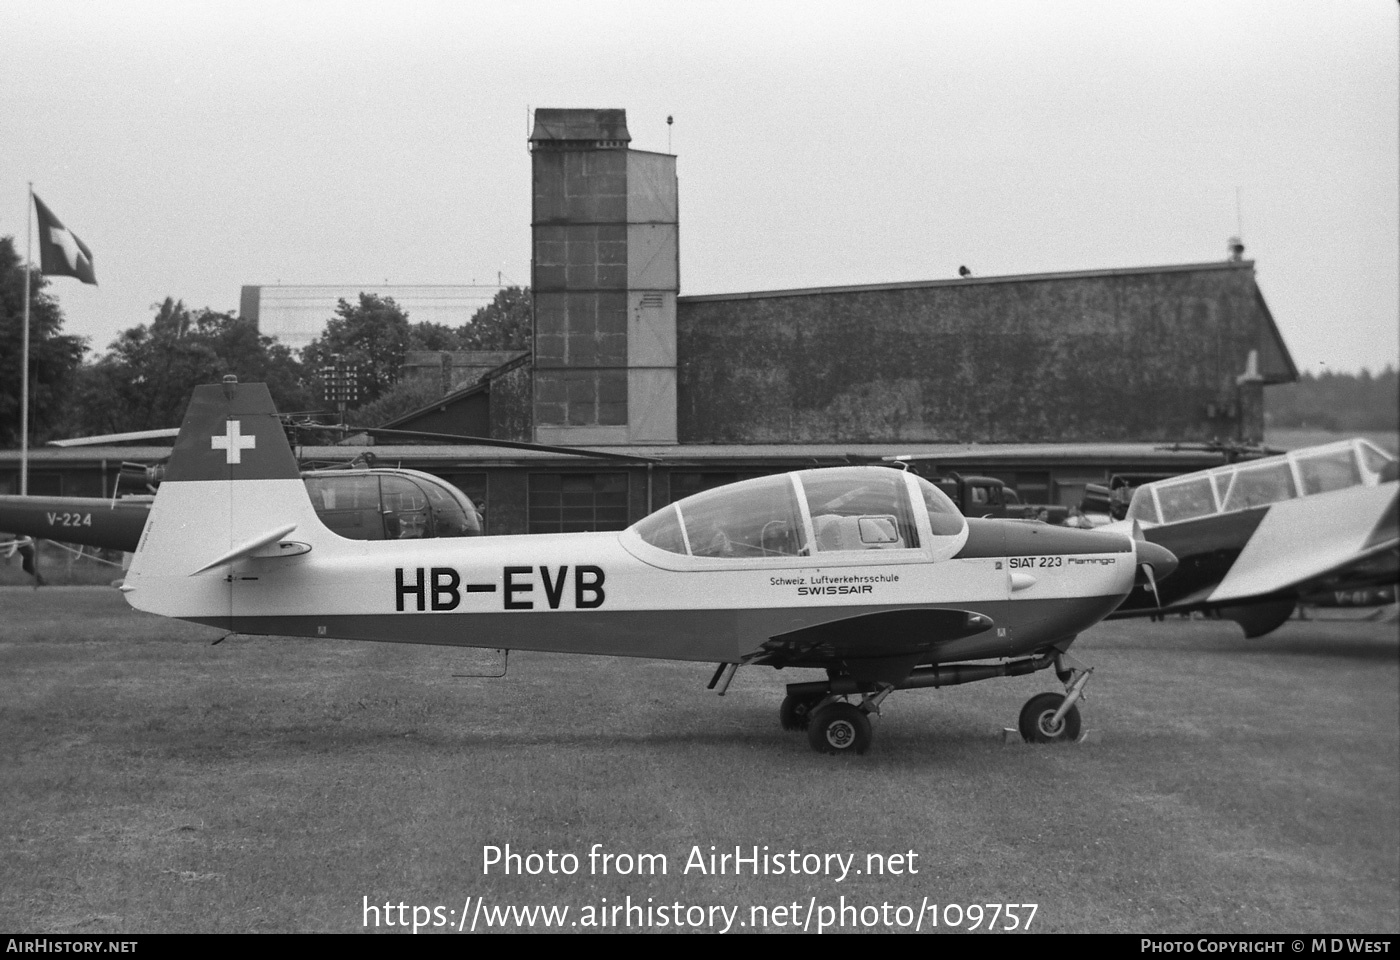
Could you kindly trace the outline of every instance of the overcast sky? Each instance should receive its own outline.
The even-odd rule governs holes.
[[[1400,363],[1400,132],[1400,30],[1395,0],[1173,0],[1166,2],[461,2],[36,3],[0,0],[0,231],[24,247],[27,183],[93,251],[100,288],[57,277],[51,285],[74,332],[102,351],[121,329],[151,320],[151,305],[171,295],[193,306],[235,311],[242,284],[529,282],[528,109],[538,107],[625,108],[634,148],[678,154],[682,294],[952,278],[965,263],[977,276],[1222,261],[1228,238],[1240,228],[1261,289],[1300,369],[1351,371]]]

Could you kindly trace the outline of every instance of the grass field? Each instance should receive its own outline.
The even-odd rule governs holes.
[[[179,931],[361,931],[365,904],[437,905],[454,925],[465,904],[569,906],[568,926],[600,905],[739,907],[733,927],[752,922],[751,907],[823,907],[892,905],[874,928],[897,928],[917,910],[943,904],[1037,903],[1031,932],[1400,932],[1400,643],[1393,623],[1292,621],[1266,640],[1245,641],[1230,622],[1104,623],[1082,637],[1074,653],[1096,668],[1083,709],[1088,742],[1051,748],[1001,742],[1027,696],[1056,686],[1049,674],[890,696],[869,755],[844,759],[818,755],[776,723],[784,673],[741,669],[726,698],[707,693],[708,665],[513,654],[507,679],[453,678],[492,667],[489,656],[451,649],[234,636],[212,647],[220,632],[133,613],[110,588],[0,589],[0,930],[90,934]],[[692,847],[848,855],[917,853],[902,876],[714,875],[683,871]],[[577,875],[508,876],[483,870],[483,847],[510,845],[512,852],[579,856]],[[610,854],[665,854],[667,875],[592,874],[587,854],[594,843]]]

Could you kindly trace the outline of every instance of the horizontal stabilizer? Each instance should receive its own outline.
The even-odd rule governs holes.
[[[231,563],[237,560],[257,554],[264,548],[279,541],[297,528],[297,524],[292,523],[253,538],[194,571],[189,576],[193,576],[219,566]],[[303,544],[289,544],[286,551],[269,551],[265,556],[296,555],[307,552],[310,548]]]

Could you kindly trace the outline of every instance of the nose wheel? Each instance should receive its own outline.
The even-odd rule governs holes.
[[[1074,741],[1078,738],[1081,728],[1081,717],[1077,706],[1072,705],[1057,720],[1057,715],[1066,697],[1056,693],[1043,693],[1031,698],[1020,711],[1019,730],[1024,740],[1031,743],[1044,743]]]
[[[1092,670],[1074,661],[1062,652],[1054,658],[1057,676],[1065,683],[1066,694],[1044,693],[1031,697],[1022,708],[1019,718],[1019,732],[1027,743],[1073,742],[1079,738],[1081,731],[1081,716],[1077,705]]]

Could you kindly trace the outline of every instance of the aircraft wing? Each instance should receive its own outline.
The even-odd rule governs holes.
[[[1395,548],[1400,541],[1400,524],[1397,520],[1397,488],[1393,482],[1376,487],[1354,487],[1326,495],[1285,501],[1272,504],[1234,563],[1205,601],[1213,604],[1263,596],[1289,590]]]
[[[928,662],[940,645],[985,631],[994,625],[990,618],[975,612],[953,609],[915,608],[881,611],[825,622],[774,636],[762,645],[762,652],[748,662],[782,666],[821,667],[842,665],[859,679],[899,682],[919,663]]]

